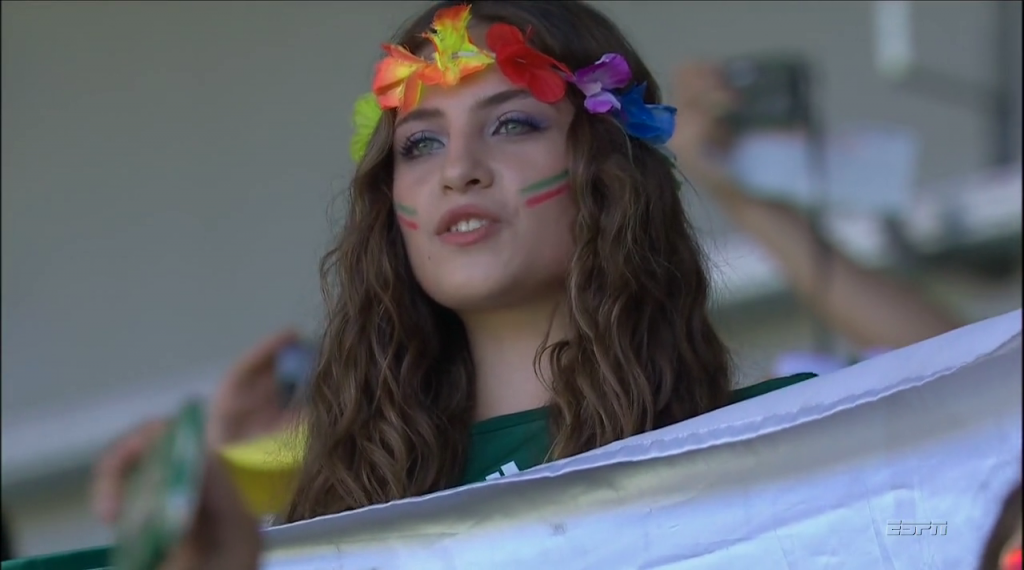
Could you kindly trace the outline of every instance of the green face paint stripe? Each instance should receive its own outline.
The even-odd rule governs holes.
[[[395,203],[395,208],[398,213],[405,216],[409,217],[413,217],[417,215],[417,211],[412,207],[397,203]]]
[[[568,193],[569,189],[569,184],[566,182],[546,191],[537,193],[536,193],[528,197],[525,201],[525,205],[530,208],[535,207]]]
[[[539,181],[524,188],[520,192],[523,194],[528,195],[547,190],[551,188],[554,185],[567,181],[569,177],[569,171],[564,171],[561,173],[556,175]]]

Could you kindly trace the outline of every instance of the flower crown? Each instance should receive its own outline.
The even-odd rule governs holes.
[[[621,124],[627,134],[655,146],[665,145],[674,131],[676,108],[669,106],[644,103],[646,83],[634,84],[630,68],[622,54],[606,54],[593,64],[572,73],[565,65],[529,46],[526,35],[514,26],[503,23],[492,24],[486,35],[487,50],[482,50],[472,43],[467,30],[470,17],[470,6],[462,5],[440,10],[436,14],[430,31],[423,36],[434,45],[435,53],[431,60],[420,58],[401,46],[390,44],[382,46],[387,56],[377,64],[371,92],[357,99],[354,114],[355,129],[350,148],[353,160],[358,162],[364,155],[371,136],[385,109],[411,110],[418,104],[423,86],[452,87],[463,78],[484,69],[494,62],[512,84],[526,88],[539,101],[550,104],[562,100],[570,83],[585,95],[584,108],[592,114],[610,114]]]

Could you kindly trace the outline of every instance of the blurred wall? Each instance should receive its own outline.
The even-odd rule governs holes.
[[[2,410],[5,462],[11,429],[51,425],[40,441],[76,436],[60,423],[70,412],[127,394],[156,394],[172,385],[209,386],[230,359],[265,333],[290,323],[315,331],[320,312],[316,265],[341,209],[327,210],[350,170],[347,155],[349,106],[367,87],[378,44],[421,2],[4,2],[2,9]],[[974,171],[985,163],[986,125],[980,114],[896,89],[879,78],[873,69],[871,2],[596,2],[628,31],[661,78],[681,60],[776,50],[806,51],[824,73],[822,108],[830,124],[877,120],[907,124],[924,136],[923,180],[937,180]],[[993,6],[990,2],[915,2],[918,52],[926,63],[973,80],[991,81]],[[23,554],[93,544],[109,538],[84,515],[84,490],[79,479],[44,497],[8,497]],[[753,326],[738,323],[730,334],[741,348],[769,353],[780,343],[804,339],[804,325],[789,313]],[[730,240],[731,230],[709,207],[697,219],[709,241]]]
[[[1022,152],[1022,136],[1024,113],[1022,109],[1024,85],[1024,56],[1022,56],[1022,40],[1024,40],[1024,11],[1022,7],[1024,3],[1019,1],[1005,2],[1005,17],[1001,20],[1007,26],[1008,44],[1010,48],[1007,80],[1013,89],[1012,103],[1013,113],[1012,121],[1013,135],[1013,152],[1015,156],[1020,157]]]

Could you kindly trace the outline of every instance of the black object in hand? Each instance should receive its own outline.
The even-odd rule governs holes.
[[[275,373],[285,404],[290,404],[301,390],[311,382],[316,366],[317,354],[311,343],[300,341],[286,346],[277,353],[275,363]]]
[[[722,70],[726,84],[739,96],[739,107],[727,120],[734,132],[743,132],[752,130],[808,127],[811,119],[811,78],[810,65],[802,59],[793,57],[740,57],[727,61]]]

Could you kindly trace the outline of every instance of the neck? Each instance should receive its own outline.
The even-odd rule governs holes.
[[[547,405],[550,393],[547,381],[550,377],[550,366],[546,358],[534,366],[535,358],[546,336],[548,344],[565,338],[567,329],[565,314],[559,303],[550,301],[525,307],[521,306],[501,311],[460,315],[466,329],[476,372],[476,393],[475,420],[479,421],[502,415],[533,409]]]

